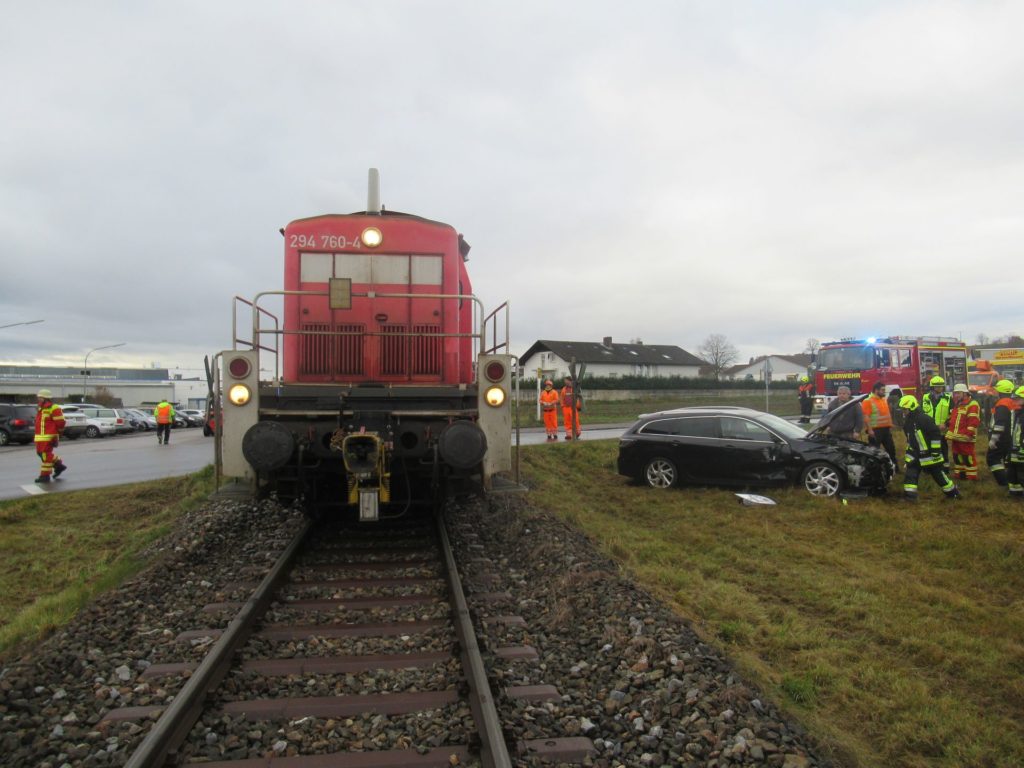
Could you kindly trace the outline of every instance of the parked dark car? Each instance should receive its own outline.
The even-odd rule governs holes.
[[[751,409],[735,407],[691,407],[644,415],[621,436],[619,445],[618,472],[655,488],[665,488],[681,484],[745,487],[800,484],[812,495],[830,497],[847,490],[861,490],[882,494],[894,472],[894,466],[885,451],[858,441],[826,435],[823,431],[837,411],[822,417],[817,427],[809,432],[780,417]],[[859,407],[863,396],[851,400],[847,407]]]
[[[13,443],[19,443],[26,444],[34,441],[36,406],[28,404],[19,404],[5,403],[0,405],[0,445],[7,445]]]

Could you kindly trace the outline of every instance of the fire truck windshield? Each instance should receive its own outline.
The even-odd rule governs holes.
[[[816,363],[819,369],[838,370],[866,370],[874,367],[874,361],[873,348],[865,346],[850,346],[820,349]]]

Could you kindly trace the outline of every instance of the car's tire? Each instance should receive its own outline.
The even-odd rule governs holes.
[[[812,495],[822,497],[833,497],[837,495],[843,490],[844,482],[841,472],[833,465],[826,462],[813,462],[803,469],[801,476],[801,482],[804,488]]]
[[[85,436],[89,438],[96,438],[100,436],[99,430],[95,425],[90,425],[86,427]]]
[[[4,430],[0,429],[0,446],[4,446],[9,445],[11,441],[10,434]]]
[[[75,440],[77,440],[80,436],[79,434],[76,434],[72,435],[66,435],[62,436],[62,439]]]
[[[656,457],[649,460],[644,466],[642,478],[643,482],[651,488],[664,489],[674,486],[678,481],[678,471],[673,461],[663,457]]]

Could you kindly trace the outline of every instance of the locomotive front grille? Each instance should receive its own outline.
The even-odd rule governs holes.
[[[400,324],[387,324],[381,326],[381,358],[380,363],[382,375],[393,376],[440,376],[442,372],[442,348],[439,325],[433,324],[415,324],[411,326]]]
[[[441,336],[423,334],[440,334],[440,327],[436,325],[413,325],[413,331],[416,335],[413,340],[413,358],[412,362],[414,375],[441,375]]]
[[[365,325],[359,324],[303,323],[301,329],[299,363],[300,373],[304,375],[328,376],[343,375],[360,375],[364,374],[363,359]]]

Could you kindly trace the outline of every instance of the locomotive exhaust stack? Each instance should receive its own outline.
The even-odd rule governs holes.
[[[380,183],[379,170],[375,168],[369,168],[367,212],[373,214],[380,214],[382,210],[380,196]]]

